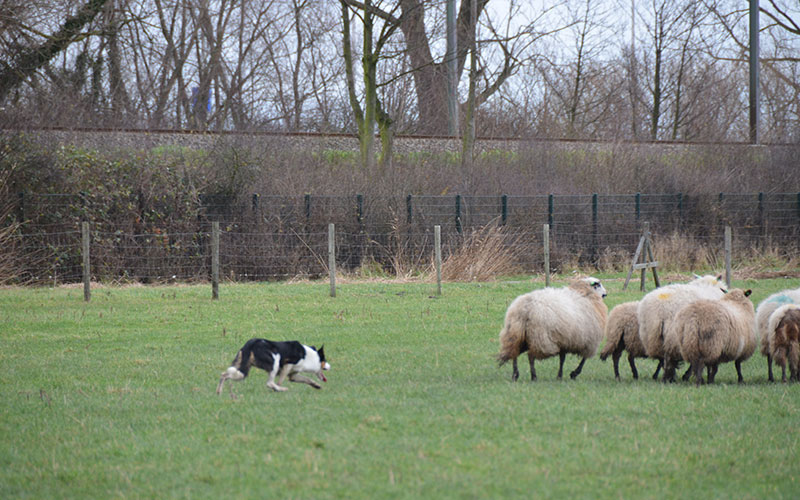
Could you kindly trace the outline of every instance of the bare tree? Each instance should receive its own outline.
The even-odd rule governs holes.
[[[23,36],[32,43],[17,47],[13,52],[7,52],[11,56],[0,68],[0,102],[4,101],[12,90],[63,51],[70,45],[86,35],[84,29],[101,11],[108,0],[90,0],[80,6],[76,13],[68,17],[57,31],[48,35],[44,35],[38,40],[31,40],[27,34]],[[21,25],[16,18],[12,24],[17,24],[16,29],[31,33],[37,33],[32,26]]]

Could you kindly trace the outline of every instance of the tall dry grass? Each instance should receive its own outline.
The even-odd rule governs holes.
[[[448,281],[490,281],[500,276],[518,274],[523,270],[513,249],[519,237],[513,234],[508,234],[495,223],[491,223],[470,233],[459,247],[444,259],[442,265],[442,279]]]

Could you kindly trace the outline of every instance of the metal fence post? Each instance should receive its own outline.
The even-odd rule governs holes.
[[[548,198],[548,224],[551,228],[553,227],[554,211],[554,195],[549,193]]]
[[[761,238],[761,242],[762,248],[766,248],[766,232],[765,228],[764,207],[764,193],[759,191],[758,196],[758,206],[757,210],[758,214],[759,235]]]
[[[461,212],[461,195],[455,195],[455,219],[456,231],[460,234],[462,233]]]
[[[641,208],[641,193],[636,192],[635,197],[635,219],[637,222],[640,220]]]
[[[304,197],[305,216],[307,223],[311,216],[311,195],[307,193]]]
[[[82,243],[82,257],[83,277],[84,301],[89,302],[91,298],[91,291],[90,282],[91,278],[90,265],[90,237],[89,224],[86,220],[81,223]]]
[[[24,221],[25,212],[24,208],[25,200],[25,195],[23,191],[18,193],[18,215],[19,219],[18,221],[21,225]],[[800,194],[798,194],[798,200],[800,203]]]
[[[598,258],[598,194],[594,193],[592,196],[592,259],[596,262]]]
[[[258,213],[259,207],[260,196],[257,192],[252,195],[252,211],[255,216]]]
[[[212,283],[212,299],[216,301],[219,297],[219,275],[220,261],[219,248],[220,234],[219,221],[212,221],[212,239],[211,243],[212,251],[211,273]]]
[[[726,224],[724,232],[725,260],[726,273],[725,278],[726,285],[729,289],[731,285],[731,271],[732,249],[732,240],[731,227]]]
[[[544,268],[546,288],[550,286],[550,228],[549,224],[543,224],[543,239],[544,261]]]
[[[333,223],[329,223],[328,228],[328,263],[330,283],[330,297],[336,297],[336,268],[335,245],[335,226]]]
[[[359,228],[359,230],[363,231],[363,194],[356,194],[356,203],[357,221]]]
[[[506,225],[507,221],[508,211],[508,196],[504,194],[501,198],[501,225]]]
[[[434,229],[435,259],[436,274],[437,282],[437,295],[442,295],[442,273],[441,269],[442,265],[441,240],[441,226],[435,224]]]

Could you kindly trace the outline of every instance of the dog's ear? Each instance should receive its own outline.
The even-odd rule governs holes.
[[[325,361],[324,349],[324,345],[322,345],[317,352],[318,352],[319,356],[321,361]]]

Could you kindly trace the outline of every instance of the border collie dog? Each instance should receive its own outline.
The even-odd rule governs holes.
[[[323,346],[317,350],[314,346],[304,345],[297,341],[271,341],[259,338],[254,338],[247,341],[237,354],[229,368],[222,373],[217,389],[217,394],[221,393],[226,380],[239,381],[247,377],[252,366],[265,370],[269,377],[267,386],[275,391],[286,391],[288,388],[281,386],[288,375],[290,381],[308,384],[318,390],[322,386],[315,381],[300,374],[303,372],[315,374],[322,382],[328,381],[322,371],[330,369],[330,365],[326,362]],[[231,383],[229,387],[232,398],[235,397]]]

